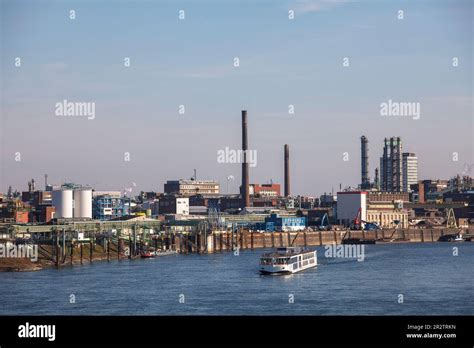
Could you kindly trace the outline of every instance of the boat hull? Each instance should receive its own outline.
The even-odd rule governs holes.
[[[315,265],[312,265],[304,267],[293,270],[288,270],[290,269],[284,270],[270,270],[260,269],[260,273],[263,275],[285,275],[297,273],[311,268],[315,268],[317,265],[318,264],[313,264]]]
[[[260,270],[260,273],[263,275],[283,275],[294,274],[290,271],[270,271]]]

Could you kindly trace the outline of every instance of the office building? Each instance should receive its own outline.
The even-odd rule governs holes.
[[[403,171],[403,191],[406,192],[411,191],[410,186],[414,184],[417,184],[418,180],[418,159],[414,153],[403,153],[403,159],[402,163]]]

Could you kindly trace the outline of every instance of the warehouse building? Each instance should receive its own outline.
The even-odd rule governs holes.
[[[336,213],[338,224],[346,226],[350,226],[353,221],[358,214],[359,210],[361,211],[360,219],[366,221],[367,203],[367,191],[348,191],[346,192],[337,192],[337,213]]]
[[[265,223],[256,223],[256,229],[265,231],[270,232],[281,231],[286,232],[301,231],[306,229],[306,217],[292,216],[284,216],[276,214],[272,214],[265,218]]]

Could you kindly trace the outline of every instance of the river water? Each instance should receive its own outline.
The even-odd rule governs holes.
[[[285,276],[263,276],[258,273],[259,256],[266,250],[241,251],[237,257],[231,252],[206,255],[173,255],[150,259],[95,262],[91,265],[66,266],[59,270],[47,269],[37,272],[13,273],[0,273],[0,315],[260,315],[474,315],[472,296],[474,285],[474,243],[414,243],[387,245],[365,245],[365,259],[361,262],[351,258],[325,258],[325,247],[317,247],[319,267],[296,274]],[[458,255],[454,256],[453,248],[457,248]]]

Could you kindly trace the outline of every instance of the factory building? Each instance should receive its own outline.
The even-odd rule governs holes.
[[[254,207],[264,207],[275,208],[279,206],[279,199],[275,197],[251,197],[251,206]]]
[[[55,207],[54,207],[50,205],[41,204],[31,208],[28,215],[28,222],[31,223],[46,223],[54,219],[55,213]]]
[[[355,191],[349,192],[338,192],[337,201],[337,220],[339,224],[349,227],[354,220],[360,208],[361,212],[360,221],[365,222],[377,223],[381,228],[392,228],[396,227],[403,228],[408,228],[408,210],[403,208],[404,204],[409,202],[409,193],[396,193],[371,191],[367,192]]]
[[[208,180],[197,180],[191,179],[189,180],[168,180],[164,185],[164,193],[168,194],[191,195],[201,194],[210,195],[214,194],[218,195],[220,191],[220,187],[218,181]]]
[[[337,192],[337,212],[336,214],[338,223],[345,226],[350,226],[351,224],[358,214],[360,208],[361,214],[360,219],[366,221],[367,205],[367,191],[348,191],[346,192]]]
[[[28,223],[29,219],[29,213],[26,211],[16,211],[15,214],[15,222],[18,223],[24,224]]]
[[[125,206],[124,201],[120,196],[118,197],[106,194],[104,195],[95,195],[93,199],[92,207],[93,213],[93,218],[100,220],[110,220],[122,217],[126,215],[126,210]]]
[[[448,187],[448,180],[421,180],[423,181],[418,181],[418,183],[411,186],[411,188],[416,194],[416,201],[419,203],[426,203],[431,202],[442,201],[442,194]]]
[[[403,192],[388,192],[374,191],[370,191],[368,192],[367,201],[369,203],[384,202],[391,202],[400,201],[404,203],[408,203],[410,201],[409,198],[409,193]]]
[[[449,182],[448,187],[460,191],[466,190],[470,190],[474,189],[474,179],[467,175],[460,176],[458,173],[458,175],[450,179]]]
[[[159,215],[159,199],[154,199],[156,200],[152,200],[144,202],[141,207],[146,211],[146,216],[148,217],[155,216]]]
[[[248,187],[250,206],[257,207],[277,207],[279,204],[279,199],[281,192],[281,188],[280,184],[249,184]],[[241,205],[237,207],[235,205],[231,207],[233,208],[241,208]],[[240,188],[240,192],[244,191],[243,190],[242,185]],[[229,206],[228,204],[224,204],[227,209]]]
[[[314,208],[312,209],[307,211],[307,222],[308,226],[317,226],[321,225],[321,223],[325,215],[327,214],[328,219],[329,220],[325,222],[326,224],[330,222],[333,223],[334,219],[334,215],[333,214],[334,212],[332,208]]]
[[[220,211],[228,211],[233,210],[237,211],[237,210],[241,209],[242,203],[242,199],[240,196],[236,195],[229,195],[221,198],[219,203]]]
[[[292,216],[281,216],[277,214],[272,214],[265,218],[265,223],[255,223],[257,230],[261,230],[269,232],[281,231],[288,232],[297,231],[301,231],[306,229],[306,217]]]
[[[189,197],[189,203],[190,207],[195,206],[201,206],[218,209],[219,207],[220,202],[221,198],[220,196],[210,195],[204,195],[198,194],[200,195],[193,195]]]
[[[418,159],[414,153],[403,153],[403,165],[402,163],[403,171],[403,192],[407,192],[411,191],[411,185],[418,183]]]
[[[398,210],[391,206],[384,209],[379,208],[375,209],[367,209],[367,221],[375,223],[382,228],[408,228],[408,212],[405,210]]]
[[[46,223],[50,221],[54,218],[55,214],[55,207],[48,205],[39,205],[39,211],[38,222],[42,222]]]
[[[322,207],[332,207],[336,204],[337,200],[337,196],[330,194],[325,193],[319,197],[319,206]]]
[[[51,192],[47,191],[25,191],[23,192],[22,193],[22,201],[31,204],[32,206],[43,205],[41,204],[47,205],[51,205],[52,203],[52,196]]]
[[[384,142],[383,155],[380,159],[380,165],[381,187],[382,191],[399,192],[403,190],[403,174],[402,151],[402,143],[400,137],[391,137],[388,141],[385,137]]]
[[[189,215],[189,197],[182,197],[171,195],[167,196],[163,196],[159,201],[159,214],[172,214]]]
[[[122,192],[120,191],[101,191],[93,190],[92,193],[92,197],[94,198],[98,196],[109,196],[114,198],[118,198],[122,197]]]
[[[381,228],[408,228],[408,210],[404,208],[404,204],[409,202],[409,193],[395,193],[375,192],[370,194],[369,192],[367,204],[367,222],[377,223]]]
[[[383,155],[380,159],[380,188],[382,191],[395,192],[407,192],[411,191],[411,185],[418,183],[418,158],[414,153],[402,152],[402,143],[400,137],[392,137],[389,139],[385,138],[384,141]]]
[[[249,185],[249,194],[252,195],[260,197],[279,197],[280,195],[280,184],[275,184],[271,183],[273,184],[253,184]]]
[[[367,222],[377,223],[381,228],[408,228],[408,210],[404,209],[404,205],[409,202],[410,193],[404,192],[369,192],[367,200]]]

